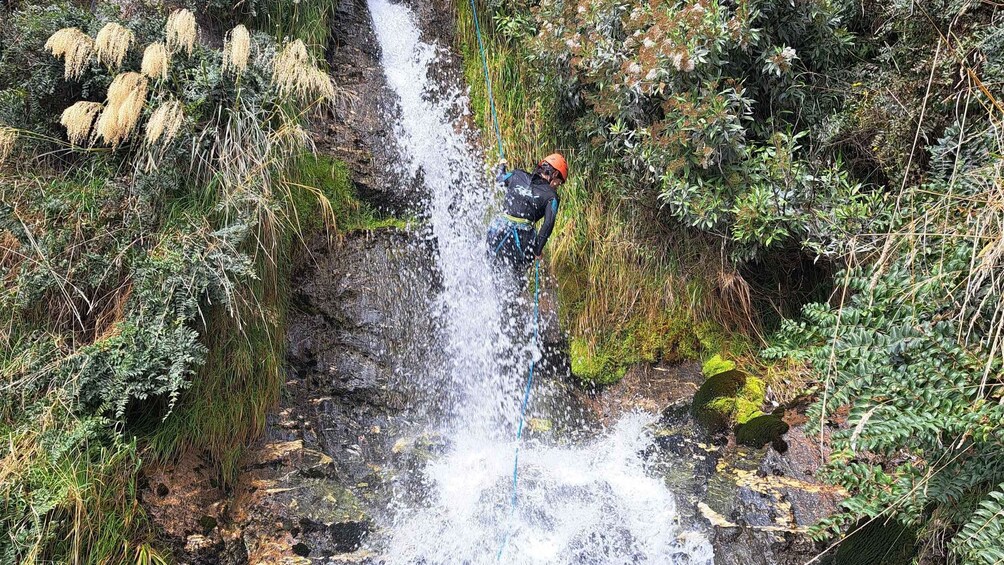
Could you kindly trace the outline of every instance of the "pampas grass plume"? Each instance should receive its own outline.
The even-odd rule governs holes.
[[[177,134],[184,120],[184,114],[180,102],[172,99],[163,103],[153,112],[148,121],[146,129],[146,143],[151,146],[162,139],[165,144],[169,143]]]
[[[148,83],[146,78],[141,74],[133,72],[126,72],[116,76],[108,90],[106,105],[98,120],[95,136],[103,140],[114,147],[127,138],[136,126],[145,103]]]
[[[17,132],[13,129],[0,125],[0,165],[1,167],[13,151],[14,145],[17,138]]]
[[[84,101],[80,101],[64,110],[61,117],[60,123],[66,128],[68,137],[71,142],[76,145],[82,145],[88,140],[95,117],[101,110],[103,106],[101,103]]]
[[[56,31],[47,41],[44,47],[52,53],[56,58],[65,57],[64,70],[64,76],[67,80],[72,79],[78,79],[87,65],[94,49],[94,41],[87,35],[77,28],[66,28]]]
[[[313,59],[308,52],[302,40],[296,40],[287,44],[275,57],[273,61],[273,73],[272,80],[282,94],[290,96],[306,101],[313,97],[322,98],[330,101],[334,99],[336,95],[334,85],[329,75],[317,68]]]
[[[98,33],[95,44],[98,57],[101,62],[110,68],[115,69],[120,67],[128,51],[135,39],[133,32],[117,23],[109,22]]]
[[[141,67],[141,72],[148,77],[154,79],[167,79],[170,64],[170,56],[164,43],[157,42],[151,44],[145,49]]]
[[[244,25],[238,25],[229,32],[224,48],[223,65],[225,70],[229,70],[239,75],[247,68],[250,55],[251,45],[251,40],[250,33]]]
[[[176,53],[185,48],[188,55],[191,55],[197,38],[197,26],[194,14],[190,11],[186,9],[179,9],[169,15],[166,26],[167,46],[172,53]]]

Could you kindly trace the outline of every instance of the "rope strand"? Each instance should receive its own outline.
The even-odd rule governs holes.
[[[499,156],[501,160],[505,159],[503,144],[493,93],[492,82],[490,76],[485,47],[483,42],[475,0],[470,0],[478,43],[483,66],[494,127],[497,138]]]
[[[526,411],[532,387],[536,359],[532,357],[530,363],[529,374],[524,392],[517,431],[513,476],[513,489],[511,501],[511,514],[514,515],[517,507],[518,467],[518,461],[520,446]],[[535,263],[534,319],[533,343],[535,347],[539,349],[539,307],[540,285],[540,262],[538,259]],[[500,561],[509,539],[511,533],[510,529],[504,537],[497,554],[497,561]]]

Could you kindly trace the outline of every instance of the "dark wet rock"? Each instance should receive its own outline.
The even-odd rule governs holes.
[[[199,523],[205,533],[208,533],[212,530],[217,526],[218,522],[216,518],[212,516],[203,516],[199,519]]]
[[[318,361],[319,368],[326,371],[332,378],[332,390],[337,393],[351,393],[358,390],[372,389],[378,386],[380,367],[376,362],[357,350],[348,351],[329,351],[321,352]]]
[[[301,542],[293,545],[292,549],[293,553],[299,556],[303,557],[307,557],[310,555],[311,551],[310,547],[306,544]]]
[[[396,101],[388,90],[380,63],[380,48],[373,30],[366,0],[339,0],[337,5],[326,55],[335,82],[344,95],[323,120],[316,120],[313,128],[315,145],[319,152],[331,155],[348,164],[356,190],[367,202],[392,213],[401,213],[410,209],[416,199],[415,186],[403,182],[395,173],[396,167],[391,166],[397,158],[392,137],[397,116]]]
[[[835,512],[844,495],[841,489],[820,482],[813,476],[822,461],[818,444],[813,445],[799,427],[789,431],[787,437],[792,449],[779,453],[770,448],[760,449],[738,446],[729,447],[709,477],[700,510],[705,519],[714,527],[713,540],[716,550],[716,565],[725,564],[759,563],[785,565],[803,563],[821,550],[804,532],[807,528]]]
[[[288,334],[290,375],[286,396],[275,415],[270,417],[264,442],[252,456],[238,491],[239,506],[236,521],[252,563],[281,561],[296,555],[295,547],[310,548],[310,559],[355,554],[373,530],[374,516],[386,511],[390,494],[383,470],[394,456],[398,416],[410,394],[407,367],[421,371],[434,353],[417,348],[429,340],[417,339],[434,331],[425,298],[434,291],[429,248],[408,234],[390,231],[349,237],[332,248],[322,240],[312,241],[310,261],[296,270],[295,312],[290,316]]]

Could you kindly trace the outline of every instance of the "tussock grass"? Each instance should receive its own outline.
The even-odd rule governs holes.
[[[223,63],[224,69],[239,75],[247,68],[251,49],[251,38],[248,29],[242,25],[237,25],[228,34],[225,41]]]
[[[114,147],[119,145],[128,138],[137,125],[147,100],[148,82],[147,78],[136,72],[127,72],[117,75],[114,79],[108,89],[105,106],[97,120],[95,131],[95,137]]]
[[[656,210],[616,196],[618,179],[597,173],[576,179],[564,186],[559,228],[551,239],[550,264],[558,279],[565,326],[573,338],[573,373],[592,383],[608,383],[618,381],[628,366],[641,362],[674,362],[702,357],[725,348],[737,352],[746,350],[748,344],[723,332],[719,306],[714,300],[714,277],[721,267],[704,236],[664,228]]]
[[[94,102],[80,101],[67,108],[61,116],[60,122],[66,130],[70,142],[76,145],[83,145],[87,143],[91,136],[91,131],[95,118],[103,108],[103,104]]]
[[[184,120],[184,112],[181,103],[175,99],[170,99],[161,103],[152,113],[147,123],[145,141],[149,146],[161,142],[167,145],[176,137]]]
[[[331,27],[331,23],[336,7],[336,3],[320,0],[265,0],[259,4],[254,23],[258,28],[269,32],[278,40],[289,39],[303,41],[315,55],[319,55],[326,48]]]
[[[95,38],[95,52],[100,62],[111,69],[116,69],[120,68],[130,48],[135,43],[135,35],[132,31],[117,23],[111,21],[101,29]]]
[[[555,108],[554,94],[534,88],[535,80],[526,63],[526,49],[494,32],[490,10],[481,4],[478,11],[488,63],[488,73],[492,83],[504,149],[510,162],[523,167],[533,167],[539,158],[555,151],[558,138],[552,119]],[[470,106],[482,134],[483,146],[487,155],[497,155],[497,146],[483,65],[476,37],[473,16],[469,2],[457,2],[457,35],[462,56],[465,81],[470,90]],[[566,156],[572,152],[565,149]]]
[[[0,125],[0,167],[2,167],[13,151],[18,135],[16,130]]]
[[[302,40],[297,39],[286,44],[276,56],[273,62],[273,68],[272,79],[282,93],[301,101],[308,103],[318,99],[329,101],[334,101],[336,94],[336,90],[329,74],[318,68],[314,59],[308,51],[306,46]]]
[[[149,44],[144,51],[141,67],[141,73],[146,76],[152,79],[167,79],[170,63],[170,55],[165,44],[158,42]]]

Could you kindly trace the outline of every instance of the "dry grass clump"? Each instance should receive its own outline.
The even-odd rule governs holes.
[[[77,79],[81,76],[89,61],[94,49],[94,41],[86,34],[77,28],[64,28],[54,33],[45,44],[45,48],[58,58],[63,56],[65,60],[64,69],[64,79]]]
[[[167,46],[171,53],[176,53],[183,49],[191,56],[197,37],[197,26],[194,14],[190,11],[186,9],[181,9],[173,12],[168,18],[166,26]]]
[[[146,131],[146,143],[152,145],[163,139],[165,144],[170,142],[177,134],[183,122],[184,115],[180,101],[172,99],[163,103],[152,113],[147,124]]]
[[[116,69],[120,67],[129,49],[135,41],[135,37],[132,31],[115,22],[111,22],[104,26],[98,33],[95,44],[98,58],[101,62],[110,68]]]
[[[249,61],[251,45],[251,37],[249,32],[244,25],[237,25],[228,35],[225,44],[223,54],[223,64],[224,70],[229,70],[238,75],[246,69]]]
[[[165,45],[159,41],[151,44],[145,49],[141,67],[141,73],[153,79],[166,79],[170,65],[170,55]]]
[[[710,302],[705,305],[707,310],[714,313],[714,317],[724,327],[731,328],[741,331],[747,335],[757,335],[761,340],[765,339],[759,329],[762,325],[758,318],[753,303],[751,287],[739,272],[733,269],[727,269],[721,268],[714,280],[714,290],[708,297]]]
[[[14,144],[17,137],[17,133],[14,129],[2,126],[0,126],[0,165],[1,167],[13,151]]]
[[[82,145],[88,140],[95,117],[101,110],[103,106],[101,103],[84,101],[80,101],[69,107],[62,114],[60,122],[66,129],[68,137],[71,142],[76,145]]]
[[[108,90],[106,107],[98,120],[95,135],[114,147],[126,139],[137,125],[146,100],[148,81],[143,75],[133,72],[128,72],[117,75]]]
[[[329,75],[318,68],[302,40],[295,40],[284,47],[276,56],[273,62],[273,82],[278,88],[281,94],[292,96],[300,100],[307,101],[313,98],[319,98],[331,101],[335,99],[336,93],[334,85]]]

